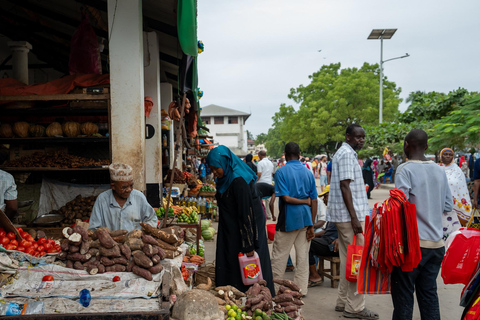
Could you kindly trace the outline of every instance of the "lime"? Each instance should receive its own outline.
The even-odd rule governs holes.
[[[231,306],[230,305],[226,305],[225,307],[228,312],[231,308]]]
[[[234,318],[238,315],[237,314],[236,312],[232,310],[232,313],[229,315]]]
[[[254,313],[254,316],[260,316],[261,318],[262,314],[262,311],[260,309],[256,309]]]
[[[237,311],[238,308],[237,305],[232,305],[232,309],[235,311]]]
[[[261,316],[257,316],[256,315],[255,320],[263,320]]]
[[[242,320],[242,318],[241,314],[237,314],[237,317],[236,315],[235,320]]]

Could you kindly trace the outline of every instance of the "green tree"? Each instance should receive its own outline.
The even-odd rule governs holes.
[[[247,139],[250,140],[255,140],[253,134],[248,130],[246,130],[247,134]]]
[[[263,144],[264,144],[267,139],[268,135],[265,133],[260,133],[260,134],[256,136],[255,143],[256,145]]]
[[[291,89],[289,98],[300,104],[299,110],[291,113],[291,117],[286,118],[280,107],[279,116],[287,125],[282,124],[280,131],[283,140],[290,140],[298,142],[302,151],[314,153],[326,150],[328,145],[343,140],[346,127],[354,122],[363,125],[378,123],[378,86],[379,82],[378,75],[378,64],[372,65],[366,63],[360,68],[354,68],[340,69],[341,65],[337,63],[323,66],[319,71],[310,76],[311,83],[306,86],[301,85],[295,89]],[[388,81],[385,76],[384,83],[384,105],[383,114],[386,121],[393,120],[398,111],[398,106],[401,101],[399,97],[401,90],[396,88],[395,83]]]
[[[477,146],[480,142],[480,94],[476,93],[472,93],[462,105],[452,111],[446,116],[441,119],[431,130],[431,138],[429,142],[432,148],[439,150],[445,147],[451,147],[455,149],[463,149],[467,147],[472,147]]]

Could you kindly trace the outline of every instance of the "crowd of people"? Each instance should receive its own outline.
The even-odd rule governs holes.
[[[395,267],[392,273],[392,284],[393,319],[412,319],[415,291],[422,318],[440,319],[436,281],[445,251],[444,240],[451,233],[467,222],[473,209],[478,205],[478,191],[480,187],[480,160],[474,161],[474,149],[468,160],[461,156],[457,166],[454,151],[448,148],[441,151],[439,165],[425,156],[428,145],[428,136],[423,130],[413,130],[404,138],[404,159],[389,153],[380,158],[359,159],[357,152],[363,148],[365,141],[365,132],[361,126],[353,124],[346,129],[345,141],[330,160],[325,154],[311,159],[301,156],[299,145],[294,142],[286,143],[283,157],[276,163],[269,160],[264,150],[258,154],[259,160],[256,164],[250,155],[242,161],[223,146],[212,149],[206,160],[221,187],[218,191],[220,218],[217,254],[218,285],[232,284],[230,268],[234,270],[238,269],[237,253],[241,252],[249,256],[257,250],[262,258],[262,271],[273,293],[273,284],[269,279],[283,277],[289,263],[291,248],[295,248],[294,280],[306,296],[308,289],[322,283],[322,278],[317,271],[316,257],[336,256],[340,258],[340,280],[335,310],[342,313],[345,318],[368,319],[378,319],[378,314],[365,306],[365,297],[357,293],[356,283],[347,281],[345,276],[346,270],[347,246],[353,243],[354,236],[358,245],[363,245],[363,231],[365,227],[365,217],[371,213],[368,202],[373,190],[388,179],[417,207],[417,220],[422,258],[420,264],[410,273]],[[277,220],[271,256],[268,249],[265,227],[267,219]],[[274,217],[274,199],[278,199],[278,217]],[[262,207],[262,199],[270,198],[270,203]],[[470,179],[474,182],[469,193],[467,183]],[[470,201],[470,193],[474,193],[474,201]]]
[[[361,126],[354,124],[346,127],[345,140],[330,160],[325,154],[311,159],[301,156],[299,145],[293,141],[286,144],[283,158],[276,163],[269,160],[265,151],[258,152],[258,162],[254,163],[251,154],[242,160],[224,146],[213,148],[205,159],[193,164],[202,180],[212,175],[216,180],[219,221],[216,256],[216,286],[232,285],[241,290],[246,291],[239,272],[231,272],[239,269],[238,254],[242,253],[249,257],[257,253],[260,258],[263,276],[273,296],[276,292],[272,278],[283,278],[289,264],[291,248],[295,248],[294,279],[304,295],[323,281],[316,268],[316,257],[336,256],[340,258],[340,277],[337,302],[334,308],[346,318],[367,319],[378,319],[378,314],[366,308],[364,295],[356,294],[356,283],[345,280],[347,246],[353,243],[355,236],[357,245],[364,245],[365,217],[370,214],[368,199],[378,183],[388,180],[406,195],[407,200],[415,204],[422,259],[417,268],[409,273],[395,267],[391,275],[391,294],[394,308],[393,319],[412,319],[415,291],[422,319],[440,319],[436,281],[445,251],[444,240],[453,232],[468,222],[478,205],[480,182],[480,159],[475,160],[475,150],[471,150],[468,160],[465,156],[455,157],[454,149],[448,148],[441,150],[438,164],[426,157],[425,152],[428,148],[428,136],[423,130],[412,130],[404,139],[404,158],[387,153],[381,158],[358,159],[358,151],[364,147],[366,133]],[[142,193],[133,189],[133,175],[131,167],[125,164],[111,164],[111,189],[101,194],[96,201],[90,222],[92,228],[107,226],[113,230],[138,228],[138,222],[156,225],[156,216]],[[16,214],[16,185],[12,176],[0,169],[0,207],[10,218]],[[275,236],[271,254],[266,233],[266,223],[268,219],[276,221]],[[127,226],[121,217],[135,211],[135,219]],[[279,215],[275,215],[276,198]]]

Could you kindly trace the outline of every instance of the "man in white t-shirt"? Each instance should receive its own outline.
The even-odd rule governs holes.
[[[274,168],[275,170],[273,163],[268,159],[264,150],[258,152],[259,160],[260,160],[257,165],[257,174],[258,178],[257,183],[257,189],[261,194],[265,194],[261,191],[272,185],[273,180]],[[268,220],[272,218],[272,212],[271,214],[269,203],[270,199],[265,199],[265,203],[264,203],[267,216]]]

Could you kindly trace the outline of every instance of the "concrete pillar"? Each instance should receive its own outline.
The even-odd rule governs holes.
[[[145,175],[145,126],[144,103],[144,74],[142,4],[142,0],[108,0],[109,47],[111,94],[111,119],[110,126],[112,153],[112,161],[126,163],[132,166],[134,173],[134,188],[143,192],[146,188]]]
[[[160,87],[161,93],[161,109],[168,111],[168,107],[171,101],[172,103],[173,100],[173,88],[171,84],[169,83],[161,83]],[[171,130],[165,133],[168,134],[170,143],[168,152],[169,154],[169,163],[173,165],[174,155],[174,129],[173,124],[170,129]],[[161,165],[165,165],[167,164],[163,164]]]
[[[32,47],[30,43],[26,41],[10,41],[6,44],[12,49],[12,62],[13,78],[24,83],[28,85],[29,84],[28,73],[28,54]]]
[[[144,76],[145,96],[151,96],[153,103],[153,108],[149,116],[145,120],[147,126],[150,126],[153,135],[148,137],[145,142],[146,188],[147,188],[147,199],[153,207],[159,207],[162,193],[162,152],[161,111],[160,78],[160,66],[159,45],[156,32],[144,32],[144,53],[145,61]]]

